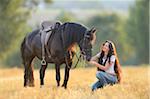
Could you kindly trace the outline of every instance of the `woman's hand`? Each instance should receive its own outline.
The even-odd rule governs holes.
[[[88,62],[92,65],[94,65],[99,68],[103,70],[105,70],[105,67],[101,65],[95,61],[90,60],[92,61]]]

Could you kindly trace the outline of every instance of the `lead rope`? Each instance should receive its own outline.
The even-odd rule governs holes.
[[[77,53],[75,53],[76,56],[78,60],[77,61],[75,65],[75,67],[74,65],[72,69],[75,69],[78,63],[81,58],[81,53],[79,57],[78,58]]]

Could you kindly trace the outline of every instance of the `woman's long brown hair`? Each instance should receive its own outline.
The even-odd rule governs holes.
[[[110,57],[113,55],[115,55],[116,58],[114,66],[114,69],[118,79],[118,83],[120,83],[122,79],[122,72],[120,63],[118,57],[116,50],[116,48],[113,42],[108,40],[103,44],[103,45],[108,42],[109,44],[109,51],[107,56],[109,59],[109,63],[110,61]],[[103,50],[101,54],[103,53],[104,54]],[[104,56],[103,54],[102,56]]]
[[[116,57],[116,59],[114,69],[117,75],[118,81],[120,83],[122,79],[122,72],[121,67],[117,53],[116,48],[114,44],[114,43],[111,42],[112,45],[114,50],[114,54]]]

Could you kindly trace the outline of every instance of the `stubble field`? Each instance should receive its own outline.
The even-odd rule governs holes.
[[[70,71],[70,78],[68,84],[68,88],[66,89],[60,87],[56,87],[55,72],[55,70],[46,69],[45,82],[45,86],[42,88],[40,88],[39,71],[40,70],[36,70],[34,71],[35,83],[35,87],[30,87],[24,88],[23,85],[23,69],[14,68],[12,69],[0,69],[0,99],[149,99],[150,97],[150,82],[149,84],[150,78],[150,69],[147,67],[137,67],[130,66],[126,67],[123,67],[123,81],[121,84],[117,84],[113,86],[107,86],[92,93],[90,88],[92,84],[93,83],[97,80],[95,76],[96,70],[96,68],[78,68]],[[63,83],[64,73],[64,69],[61,69],[61,84]]]

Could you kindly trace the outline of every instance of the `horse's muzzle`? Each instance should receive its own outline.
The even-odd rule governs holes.
[[[91,60],[91,56],[86,56],[86,60],[89,61]]]

